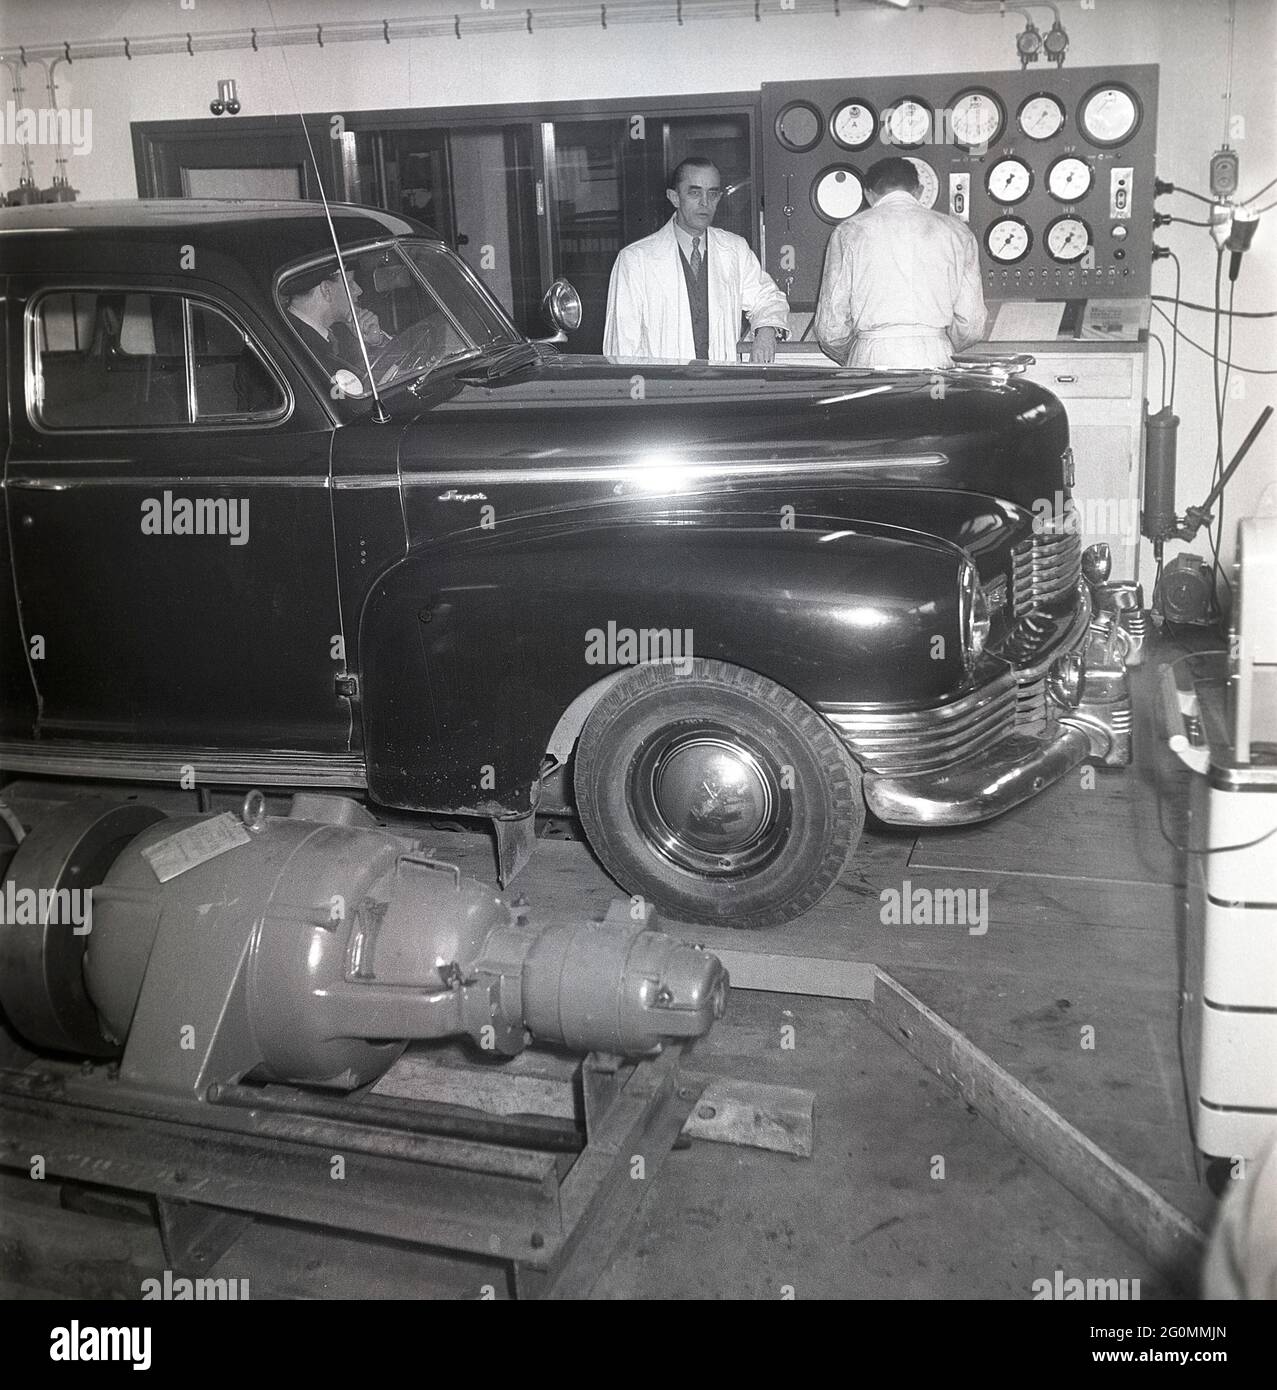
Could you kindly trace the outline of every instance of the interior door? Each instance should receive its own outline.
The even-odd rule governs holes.
[[[33,732],[35,721],[35,697],[30,664],[32,654],[21,626],[11,565],[11,516],[8,473],[9,439],[8,413],[0,410],[0,587],[0,732],[9,737],[28,738]],[[7,337],[3,331],[8,307],[4,280],[0,277],[0,388],[11,379],[8,366]],[[12,383],[21,389],[20,357],[12,374]],[[41,648],[37,645],[33,653],[38,656]]]
[[[13,512],[17,587],[29,629],[44,638],[44,658],[36,665],[40,736],[197,747],[344,751],[350,742],[350,711],[333,683],[342,663],[328,481],[331,426],[309,389],[242,311],[176,288],[89,284],[59,286],[32,299],[36,285],[18,285],[15,305],[26,332],[10,333],[10,351],[29,354],[32,394],[25,416],[16,416],[6,487]]]

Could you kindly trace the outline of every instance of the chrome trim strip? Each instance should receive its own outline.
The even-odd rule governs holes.
[[[122,778],[178,784],[183,764],[195,767],[201,784],[216,782],[252,783],[264,786],[306,785],[365,789],[368,783],[363,757],[349,754],[324,755],[292,750],[227,750],[203,748],[158,749],[136,745],[109,746],[88,741],[57,740],[37,741],[0,741],[0,767],[10,771],[73,777]]]
[[[404,486],[440,487],[507,483],[628,482],[651,485],[655,479],[663,479],[660,492],[677,491],[684,483],[755,477],[778,477],[811,473],[843,473],[864,469],[885,469],[901,467],[937,467],[949,462],[946,454],[928,454],[891,458],[743,463],[688,464],[669,468],[653,464],[586,464],[528,468],[516,466],[506,469],[486,468],[403,472]],[[367,486],[366,480],[338,480],[337,486]]]
[[[326,476],[277,476],[212,474],[193,476],[126,474],[118,473],[109,477],[60,475],[56,478],[15,477],[10,479],[9,486],[15,490],[62,491],[75,487],[96,486],[118,486],[184,488],[197,486],[242,488],[257,486],[312,488],[327,489],[330,483]],[[30,461],[18,460],[19,466],[30,466]],[[118,466],[120,460],[105,461]]]

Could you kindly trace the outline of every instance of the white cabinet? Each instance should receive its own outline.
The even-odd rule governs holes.
[[[1088,351],[1075,344],[1052,347],[1015,344],[1013,349],[1031,352],[1037,361],[1024,375],[1056,394],[1067,409],[1076,473],[1073,495],[1082,531],[1083,546],[1104,540],[1113,548],[1113,578],[1136,578],[1139,540],[1142,439],[1146,352],[1136,345],[1098,346]]]

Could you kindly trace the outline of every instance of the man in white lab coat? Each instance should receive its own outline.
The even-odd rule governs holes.
[[[873,164],[864,178],[868,207],[835,227],[828,246],[814,329],[823,351],[841,364],[853,367],[943,369],[952,365],[952,355],[983,338],[987,316],[982,292],[977,239],[959,218],[923,208],[917,200],[920,188],[917,170],[906,158],[890,157]]]
[[[743,312],[753,329],[751,361],[765,363],[774,360],[776,336],[788,337],[788,302],[743,238],[711,226],[722,191],[720,171],[708,160],[692,158],[683,161],[672,173],[666,194],[676,213],[660,231],[622,248],[614,265],[610,281],[603,351],[609,357],[735,362]]]

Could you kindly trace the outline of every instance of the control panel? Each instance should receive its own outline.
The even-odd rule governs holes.
[[[978,239],[986,299],[1134,299],[1150,295],[1158,83],[1156,64],[1014,72],[859,78],[762,84],[763,177],[767,268],[797,310],[813,309],[818,295],[826,246],[834,225],[866,207],[862,178],[870,165],[892,154],[910,159],[919,170],[924,204],[965,220]]]

